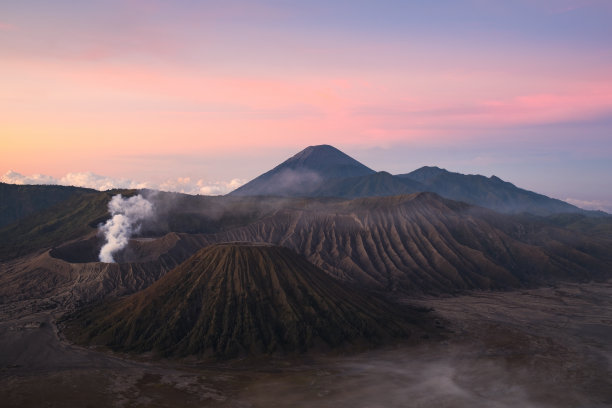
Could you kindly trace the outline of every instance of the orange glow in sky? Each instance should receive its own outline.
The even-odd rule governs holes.
[[[609,50],[611,8],[606,2],[544,1],[491,2],[488,6],[467,0],[434,6],[385,1],[376,7],[363,3],[344,5],[323,3],[281,5],[272,3],[216,2],[89,2],[82,4],[60,1],[51,5],[27,1],[0,5],[0,154],[1,172],[40,173],[58,177],[71,172],[91,171],[110,176],[162,181],[171,176],[214,179],[251,178],[308,145],[327,143],[375,159],[371,166],[394,171],[409,171],[422,164],[443,165],[459,171],[497,172],[520,181],[528,176],[504,164],[510,154],[520,161],[530,157],[533,172],[540,166],[544,155],[552,166],[575,165],[586,171],[580,162],[606,161],[612,157],[610,137],[612,110],[612,55]],[[406,162],[383,160],[375,151],[406,151]],[[493,157],[482,171],[474,168],[482,156]],[[158,174],[160,157],[176,157]],[[183,157],[195,162],[185,168]],[[524,147],[516,140],[533,142]]]

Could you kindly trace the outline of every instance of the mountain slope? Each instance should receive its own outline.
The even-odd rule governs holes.
[[[368,175],[356,177],[340,178],[334,179],[327,181],[317,189],[310,193],[311,196],[318,197],[333,197],[350,198],[367,197],[386,196],[415,193],[416,192],[424,191],[425,187],[420,183],[407,179],[400,179],[384,171]]]
[[[410,195],[387,197],[372,197],[349,200],[318,198],[281,201],[271,200],[281,206],[247,225],[211,234],[169,234],[176,238],[131,243],[129,248],[117,258],[123,262],[154,262],[163,253],[173,254],[172,259],[185,259],[199,247],[218,242],[245,241],[266,242],[291,248],[334,277],[372,289],[413,293],[449,293],[472,289],[506,289],[553,284],[562,280],[579,281],[604,278],[612,273],[612,241],[591,228],[585,229],[590,235],[583,233],[578,225],[569,229],[557,227],[547,219],[531,216],[499,214],[489,210],[442,198],[434,193],[420,193]],[[69,260],[87,253],[84,248],[54,251]],[[260,199],[260,204],[265,208],[267,199]]]
[[[275,198],[269,197],[264,200],[258,197],[197,196],[175,193],[142,190],[139,192],[153,204],[156,217],[143,223],[140,234],[151,237],[158,237],[172,232],[201,233],[213,233],[249,224],[271,214],[280,207],[304,201],[297,198]],[[137,190],[118,190],[102,192],[85,190],[62,202],[44,210],[36,212],[22,218],[19,222],[0,228],[0,262],[39,252],[63,245],[67,241],[88,236],[97,231],[98,225],[108,219],[108,202],[114,194],[121,194],[126,197],[137,194]],[[91,261],[97,261],[97,256],[92,258],[89,253],[95,249],[88,248],[86,253],[79,255]],[[24,186],[28,188],[39,186]]]
[[[96,231],[97,225],[108,217],[108,203],[113,195],[121,193],[125,195],[134,194],[133,190],[119,190],[102,192],[94,191],[75,195],[47,209],[33,213],[19,221],[0,229],[0,261],[16,258],[37,251],[61,244],[69,240],[84,236]]]
[[[350,344],[374,344],[396,337],[405,338],[418,329],[418,324],[423,324],[423,313],[392,304],[341,284],[291,250],[264,244],[231,243],[210,246],[200,251],[144,291],[110,304],[104,304],[79,313],[68,322],[67,334],[81,343],[105,344],[115,350],[138,352],[155,351],[167,356],[204,355],[223,357],[278,352],[302,352],[312,348],[333,348]]]
[[[95,192],[95,190],[74,187],[50,185],[17,185],[0,183],[0,228],[10,224],[29,215],[51,207],[78,194],[89,193]]]
[[[487,177],[479,175],[466,175],[452,172],[436,167],[423,167],[410,173],[398,175],[397,177],[414,181],[423,184],[426,191],[431,191],[447,198],[481,206],[505,213],[519,213],[526,212],[538,215],[547,215],[557,213],[588,213],[586,211],[560,200],[550,198],[540,194],[519,188],[511,183],[502,180],[495,176]]]
[[[447,293],[470,289],[505,289],[554,283],[563,280],[578,280],[603,279],[612,272],[612,242],[583,235],[576,232],[554,227],[535,218],[499,214],[489,210],[442,198],[433,193],[420,193],[404,196],[364,198],[352,200],[325,202],[312,200],[309,206],[280,209],[274,214],[247,226],[208,236],[211,241],[263,241],[293,249],[333,276],[368,287],[389,291]]]
[[[375,172],[339,150],[329,145],[317,145],[308,147],[269,171],[263,174],[232,192],[229,194],[234,196],[245,195],[269,195],[292,196],[308,196],[310,192],[320,186],[324,181],[336,178],[357,177],[376,173]]]
[[[472,289],[504,289],[555,283],[561,280],[586,280],[603,278],[612,271],[612,244],[608,219],[560,217],[546,218],[524,215],[505,215],[442,198],[431,192],[395,197],[374,197],[351,200],[324,198],[202,197],[160,195],[155,204],[159,215],[149,239],[133,240],[125,251],[117,255],[118,261],[136,264],[148,263],[132,267],[144,273],[150,268],[157,275],[172,268],[202,247],[216,242],[239,241],[263,241],[292,248],[331,275],[366,287],[389,291],[443,293]],[[65,245],[66,241],[95,234],[95,226],[108,216],[106,205],[113,192],[102,192],[68,200],[69,204],[31,215],[18,223],[0,230],[0,256],[5,260],[53,248],[51,255],[73,263],[95,263],[100,243],[94,238]],[[40,270],[51,285],[56,278],[54,265],[45,266],[41,258],[31,267],[29,259],[10,261],[11,287],[32,288],[31,271]],[[171,231],[207,234],[170,234],[154,239]],[[123,283],[101,282],[91,284],[103,286]],[[91,295],[105,292],[91,287]],[[78,275],[67,271],[68,280]],[[162,209],[163,202],[172,204]],[[143,281],[150,282],[149,278],[138,278]]]

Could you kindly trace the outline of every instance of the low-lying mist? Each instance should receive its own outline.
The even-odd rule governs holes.
[[[564,378],[563,374],[542,366],[532,365],[528,362],[514,364],[498,356],[485,356],[479,351],[453,346],[436,346],[423,349],[401,349],[389,351],[376,351],[352,357],[342,357],[306,370],[298,369],[282,375],[268,375],[251,383],[237,399],[247,407],[302,406],[323,408],[332,407],[383,407],[388,408],[397,407],[516,408],[514,407],[537,408],[590,406],[603,408],[605,404],[594,401],[578,379]]]

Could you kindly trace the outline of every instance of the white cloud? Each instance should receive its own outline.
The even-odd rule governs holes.
[[[160,184],[157,189],[164,191],[170,191],[188,194],[215,195],[220,195],[228,193],[244,184],[247,180],[239,179],[233,179],[229,181],[206,181],[201,179],[193,182],[188,176],[184,178],[178,178],[174,180],[168,180]]]
[[[45,175],[37,174],[27,176],[11,170],[0,177],[0,181],[5,183],[22,185],[29,184],[64,185],[90,188],[102,191],[117,188],[141,189],[146,188],[164,191],[175,192],[190,194],[213,195],[223,195],[239,187],[247,181],[240,179],[233,179],[229,181],[206,181],[202,179],[192,181],[190,177],[182,177],[172,180],[167,180],[162,183],[140,182],[128,179],[117,179],[99,175],[91,172],[77,173],[69,173],[60,178]]]
[[[115,188],[131,188],[135,189],[150,188],[150,183],[141,183],[126,179],[114,179],[107,177],[98,175],[91,172],[86,172],[84,173],[71,173],[67,174],[60,179],[59,179],[57,184],[91,188],[103,191]]]
[[[38,174],[27,176],[21,174],[11,170],[10,170],[2,176],[0,180],[5,183],[22,185],[29,184],[58,184],[56,179],[54,177]]]
[[[612,213],[612,202],[606,202],[598,200],[583,200],[571,198],[567,198],[563,200],[568,203],[587,210],[598,210],[607,212]]]

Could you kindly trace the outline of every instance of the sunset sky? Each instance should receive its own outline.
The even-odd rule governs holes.
[[[612,2],[608,0],[264,1],[101,1],[23,0],[0,2],[0,175],[4,181],[59,182],[70,184],[134,182],[139,185],[194,192],[221,193],[264,172],[310,144],[331,144],[376,170],[404,173],[429,164],[464,173],[494,174],[521,187],[592,208],[612,209]]]

